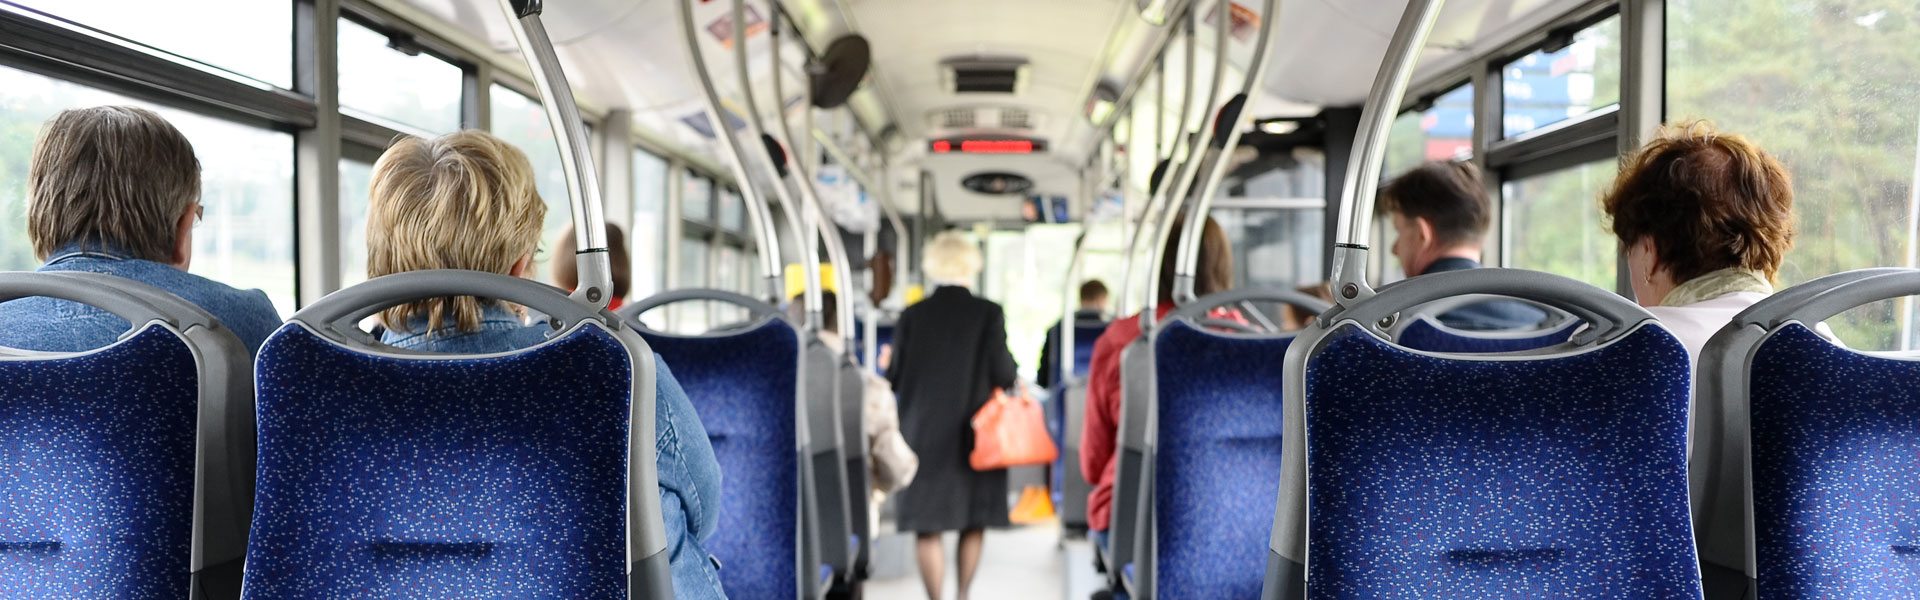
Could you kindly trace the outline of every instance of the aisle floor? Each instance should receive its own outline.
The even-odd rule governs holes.
[[[1086,540],[1064,540],[1057,522],[988,532],[981,565],[971,596],[972,600],[1024,599],[1047,600],[1084,600],[1100,586],[1098,576],[1092,567],[1091,550]],[[904,543],[884,544],[882,550],[904,552],[905,572],[883,579],[877,577],[865,585],[868,600],[924,600],[925,595],[912,554],[911,540]],[[945,539],[948,567],[943,600],[954,599],[957,585],[952,563],[957,536],[950,534]]]

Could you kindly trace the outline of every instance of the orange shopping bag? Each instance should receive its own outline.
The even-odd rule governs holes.
[[[997,470],[1015,466],[1048,464],[1055,460],[1057,451],[1045,426],[1043,411],[1036,401],[1024,394],[1010,395],[1001,390],[995,390],[994,395],[971,419],[976,441],[970,457],[971,467],[977,471]]]

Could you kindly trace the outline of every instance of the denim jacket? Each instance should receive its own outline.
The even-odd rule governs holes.
[[[110,246],[95,244],[72,244],[56,250],[39,272],[89,272],[116,276],[148,284],[171,293],[206,310],[237,335],[252,355],[283,322],[268,297],[259,290],[239,290],[166,264],[135,258]],[[33,296],[0,304],[0,346],[51,352],[79,352],[110,345],[131,327],[126,321],[106,311],[73,302]]]
[[[717,460],[705,430],[691,402],[663,360],[656,353],[656,447],[661,499],[676,598],[691,600],[726,598],[717,574],[717,563],[704,549],[700,542],[710,538],[718,525],[721,477]],[[409,334],[387,329],[381,341],[403,349],[446,353],[477,354],[513,351],[541,343],[550,329],[542,324],[529,324],[513,311],[496,302],[486,305],[478,330],[463,332],[450,325],[427,333],[427,319],[422,315],[410,323]]]

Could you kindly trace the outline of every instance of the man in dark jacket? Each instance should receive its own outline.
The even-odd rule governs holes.
[[[1482,244],[1491,222],[1490,205],[1479,170],[1470,163],[1455,161],[1430,161],[1391,181],[1379,194],[1379,211],[1390,215],[1397,235],[1391,249],[1408,277],[1481,267]],[[1542,325],[1549,317],[1541,308],[1511,299],[1472,303],[1435,316],[1441,323],[1457,329],[1472,330],[1528,329]]]
[[[1098,324],[1106,322],[1106,307],[1110,293],[1102,281],[1096,279],[1084,282],[1078,290],[1079,307],[1072,316],[1073,324]],[[1059,347],[1062,337],[1062,327],[1067,321],[1063,320],[1056,323],[1048,330],[1039,364],[1036,382],[1041,389],[1052,389],[1058,381],[1060,367],[1057,361],[1062,352]],[[1090,348],[1097,335],[1086,339],[1076,338],[1076,346],[1084,344]]]

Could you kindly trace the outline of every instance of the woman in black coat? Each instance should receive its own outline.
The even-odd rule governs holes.
[[[904,310],[896,325],[892,360],[887,375],[897,395],[902,434],[920,459],[920,470],[911,484],[897,494],[899,530],[916,532],[918,564],[930,599],[939,600],[944,576],[942,532],[961,531],[958,555],[958,598],[965,600],[980,560],[985,528],[1008,526],[1008,487],[1006,470],[974,471],[968,462],[973,445],[972,417],[998,389],[1009,389],[1017,383],[1016,365],[1007,348],[1004,311],[998,304],[974,296],[965,286],[980,273],[982,258],[979,248],[955,231],[938,235],[926,246],[923,270],[938,287],[924,300]]]

